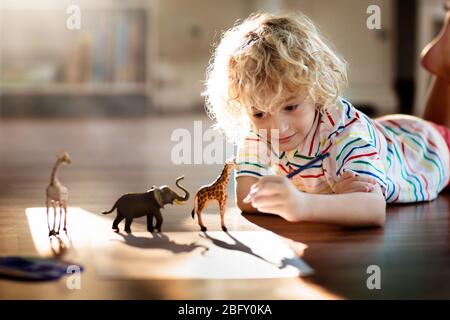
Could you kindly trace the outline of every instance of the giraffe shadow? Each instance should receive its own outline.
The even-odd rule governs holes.
[[[225,241],[212,237],[211,235],[206,232],[203,232],[200,236],[201,238],[210,240],[216,246],[227,250],[238,251],[248,254],[257,258],[263,261],[272,265],[276,265],[278,267],[274,262],[269,261],[263,257],[255,253],[251,248],[235,237],[231,235],[228,231],[224,232],[235,242],[233,243],[229,243]]]
[[[170,251],[175,254],[182,253],[191,252],[199,248],[204,249],[201,251],[201,255],[205,255],[205,253],[210,250],[207,246],[201,245],[194,242],[187,244],[181,244],[176,242],[172,240],[166,235],[162,233],[158,233],[154,234],[152,238],[144,237],[137,237],[132,234],[124,234],[119,232],[118,234],[123,238],[124,242],[120,240],[111,240],[114,241],[118,241],[124,243],[129,246],[136,248],[145,249],[164,249]]]
[[[302,264],[300,259],[296,257],[292,257],[294,258],[283,258],[280,265],[277,267],[280,269],[284,269],[288,267],[289,266],[293,267],[300,271],[303,271],[304,267],[304,265]]]
[[[60,258],[64,256],[65,256],[69,249],[73,249],[72,241],[67,232],[65,232],[65,238],[67,239],[63,239],[60,235],[54,235],[50,237],[49,238],[49,245],[53,255],[56,258]]]
[[[298,257],[287,258],[283,258],[279,264],[269,261],[257,254],[248,246],[241,241],[234,237],[227,231],[225,233],[234,241],[234,245],[229,243],[213,237],[209,234],[207,232],[203,232],[203,234],[200,234],[200,237],[210,240],[213,244],[224,249],[244,252],[257,258],[265,262],[275,266],[280,269],[284,269],[289,266],[293,267],[302,272],[304,270],[304,266],[301,261]]]
[[[67,250],[67,246],[65,242],[58,236],[54,236],[49,238],[50,246],[50,248],[54,257],[56,258],[60,258],[66,254]]]

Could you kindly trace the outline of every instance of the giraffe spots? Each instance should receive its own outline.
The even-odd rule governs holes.
[[[210,202],[218,202],[221,217],[225,212],[225,207],[227,196],[227,187],[229,180],[230,174],[233,167],[231,164],[227,163],[224,166],[220,175],[214,182],[209,185],[204,186],[199,189],[196,194],[195,197],[197,204],[197,210],[198,222],[202,230],[205,228],[201,222],[201,212],[206,206]],[[222,230],[224,227],[222,225]]]

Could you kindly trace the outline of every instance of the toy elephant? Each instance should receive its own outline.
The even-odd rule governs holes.
[[[117,216],[114,221],[112,227],[117,233],[119,230],[118,224],[125,218],[125,232],[131,233],[131,226],[133,219],[138,217],[147,216],[147,230],[152,233],[156,228],[160,233],[163,220],[160,210],[168,203],[173,204],[174,200],[177,204],[181,204],[189,199],[189,192],[183,187],[179,183],[180,180],[184,179],[184,175],[176,179],[176,183],[177,187],[184,191],[185,195],[183,197],[179,195],[166,185],[159,187],[153,186],[151,189],[144,193],[131,193],[121,196],[116,202],[111,210],[103,213],[104,214],[108,214],[117,209]],[[153,216],[156,220],[155,228],[153,225]]]

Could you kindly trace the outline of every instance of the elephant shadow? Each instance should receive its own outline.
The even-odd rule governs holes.
[[[192,252],[199,248],[204,249],[201,251],[201,255],[205,255],[209,248],[206,246],[198,244],[195,242],[188,244],[181,244],[176,242],[172,240],[166,235],[162,233],[155,233],[152,238],[146,237],[137,237],[132,234],[124,234],[119,232],[118,234],[123,238],[125,244],[132,247],[143,249],[164,249],[170,251],[175,254],[181,253]],[[120,241],[119,239],[114,241]]]

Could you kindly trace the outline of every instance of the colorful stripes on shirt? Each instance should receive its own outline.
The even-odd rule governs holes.
[[[332,193],[343,172],[352,171],[358,175],[371,177],[377,181],[382,189],[387,202],[413,202],[433,200],[447,184],[449,179],[448,149],[439,134],[430,123],[417,117],[397,115],[388,116],[374,121],[352,106],[350,102],[341,98],[335,106],[328,108],[325,112],[317,113],[311,128],[303,143],[290,152],[276,152],[255,132],[251,132],[238,148],[237,160],[240,168],[236,176],[250,176],[259,177],[272,174],[286,175],[321,154],[330,152],[330,157],[294,177],[293,182],[300,190],[312,193]]]

